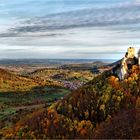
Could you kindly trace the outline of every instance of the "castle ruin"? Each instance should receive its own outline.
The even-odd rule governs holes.
[[[140,50],[139,48],[138,55],[138,63],[140,69]]]
[[[127,58],[132,58],[132,60],[135,56],[135,48],[131,47],[129,47],[127,51],[128,55],[127,54]]]
[[[135,57],[135,48],[131,47],[129,47],[123,59],[121,59],[118,65],[114,68],[113,69],[113,74],[117,75],[118,76],[120,80],[124,80],[129,74],[129,71],[132,69],[133,65],[139,65],[140,68],[140,48],[138,52],[138,57]]]

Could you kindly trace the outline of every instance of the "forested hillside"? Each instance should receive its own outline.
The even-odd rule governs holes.
[[[140,128],[140,122],[139,118],[140,114],[140,72],[138,66],[134,65],[129,74],[128,78],[122,81],[121,81],[116,77],[112,75],[109,71],[102,74],[96,77],[91,81],[84,86],[75,91],[64,98],[64,99],[57,102],[50,107],[33,113],[27,116],[22,120],[17,123],[13,128],[5,130],[1,137],[10,138],[33,138],[42,139],[51,138],[55,139],[62,138],[130,138],[140,138],[139,132]]]

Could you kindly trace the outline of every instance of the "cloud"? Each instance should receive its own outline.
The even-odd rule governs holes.
[[[53,14],[46,16],[35,18],[33,18],[23,21],[20,23],[22,25],[11,28],[10,31],[16,33],[23,33],[34,32],[32,33],[39,32],[45,32],[52,30],[65,29],[81,27],[98,27],[114,25],[126,25],[140,23],[140,5],[130,5],[126,6],[122,6],[110,8],[89,9],[67,12],[64,12],[56,14]]]
[[[121,4],[106,6],[111,1],[105,0],[104,5],[97,7],[85,7],[80,9],[76,9],[65,11],[61,10],[61,12],[55,11],[54,13],[50,13],[42,15],[35,17],[33,14],[29,13],[29,17],[24,16],[21,18],[18,17],[12,21],[4,25],[4,22],[0,22],[1,27],[4,27],[4,29],[0,29],[0,57],[12,57],[16,58],[21,57],[51,58],[55,57],[56,58],[117,58],[121,57],[125,53],[127,48],[131,45],[138,47],[140,43],[139,39],[140,37],[140,30],[139,32],[140,24],[140,5],[138,1],[132,2],[127,2],[123,1]]]
[[[10,28],[9,31],[0,35],[1,37],[4,36],[9,36],[12,34],[14,35],[12,36],[17,36],[17,34],[22,35],[20,34],[26,33],[30,33],[30,32],[34,33],[39,32],[44,32],[61,29],[67,29],[81,27],[98,27],[116,25],[126,25],[140,23],[140,5],[136,3],[138,3],[138,1],[136,1],[135,0],[135,4],[129,3],[129,4],[113,7],[111,7],[105,8],[107,7],[99,8],[93,8],[81,10],[72,11],[68,12],[64,12],[52,14],[40,17],[34,18],[31,17],[31,18],[19,20],[19,24],[18,24],[14,27]]]
[[[136,4],[140,4],[140,0],[136,0],[134,1]]]

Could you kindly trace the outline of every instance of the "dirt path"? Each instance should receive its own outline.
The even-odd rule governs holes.
[[[29,109],[40,108],[45,107],[45,104],[39,104],[35,105],[31,105],[25,106],[19,106],[13,108],[17,110],[24,109]]]

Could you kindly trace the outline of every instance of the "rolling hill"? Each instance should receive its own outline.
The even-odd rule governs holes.
[[[37,86],[39,85],[34,81],[31,79],[21,76],[11,73],[8,70],[0,69],[0,92],[7,92],[22,91],[28,91]]]
[[[71,70],[69,69],[74,70],[80,70],[78,69],[85,70],[93,70],[95,68],[107,65],[107,63],[100,61],[96,61],[94,62],[90,63],[92,62],[86,63],[81,63],[77,64],[79,63],[75,64],[66,64],[61,66],[60,68],[65,69]]]
[[[36,81],[38,79],[42,79],[44,81],[48,80],[67,88],[71,88],[69,89],[74,90],[83,85],[94,78],[93,77],[97,76],[91,72],[92,71],[86,70],[79,70],[81,69],[76,70],[72,70],[56,68],[43,68],[45,69],[40,69],[28,74],[27,76],[30,78],[34,79]]]
[[[27,76],[23,76],[12,72],[8,70],[2,69],[0,69],[0,92],[17,92],[15,93],[24,92],[31,92],[33,90],[38,89],[36,88],[40,89],[45,87],[46,86],[55,86],[62,87],[62,84],[54,80],[49,78],[49,75],[46,75],[49,73],[44,73],[46,74],[42,76],[41,73],[38,74],[34,76],[30,76],[32,75],[30,74]]]

